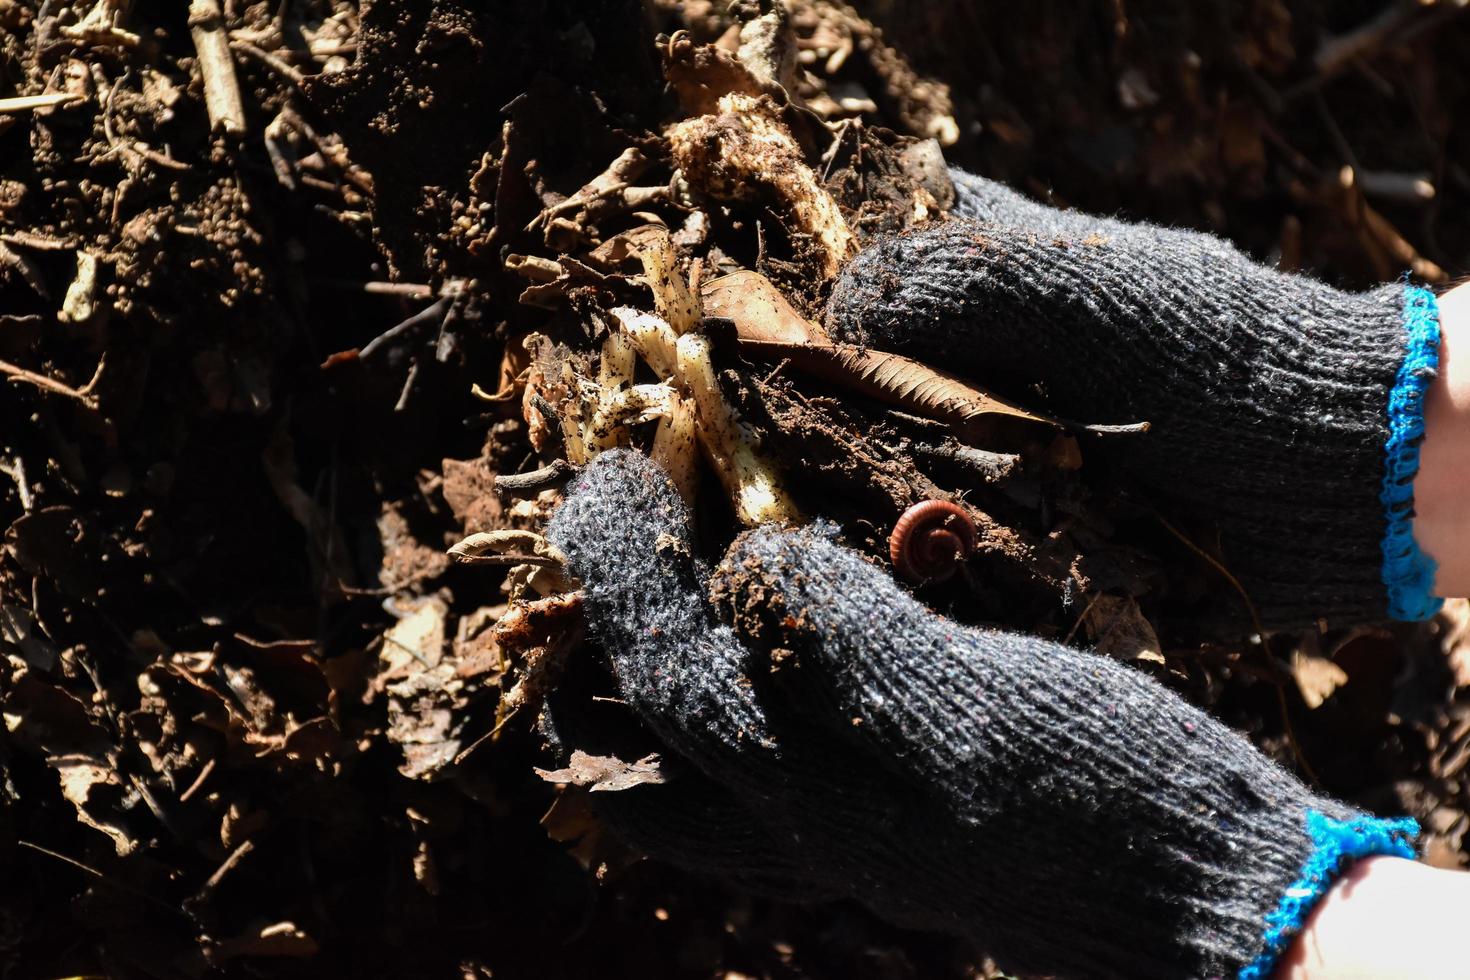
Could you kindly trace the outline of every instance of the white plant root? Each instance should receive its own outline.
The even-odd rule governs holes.
[[[737,516],[747,527],[768,523],[794,524],[800,521],[799,512],[782,485],[774,465],[758,449],[752,434],[743,425],[720,389],[710,355],[710,341],[702,335],[690,333],[680,338],[677,347],[680,378],[695,404],[699,440],[731,498]]]
[[[569,364],[564,366],[563,380],[575,395],[565,400],[561,422],[568,460],[580,466],[606,450],[631,444],[630,426],[658,419],[650,456],[664,468],[686,503],[694,504],[698,483],[697,448],[701,446],[730,496],[738,519],[748,526],[770,523],[795,524],[800,514],[783,487],[776,467],[760,450],[756,436],[741,421],[719,386],[707,338],[698,332],[702,314],[701,302],[676,266],[673,246],[667,235],[657,235],[639,250],[655,298],[656,314],[621,306],[610,311],[616,325],[603,345],[596,382],[575,376]],[[634,384],[639,358],[661,379],[656,384]]]
[[[805,162],[800,146],[780,118],[780,107],[768,97],[733,92],[719,97],[718,112],[686,120],[673,127],[669,135],[673,162],[697,186],[719,200],[746,200],[756,188],[774,198],[786,212],[790,233],[808,235],[822,253],[824,274],[832,278],[855,252],[858,244],[835,199]]]

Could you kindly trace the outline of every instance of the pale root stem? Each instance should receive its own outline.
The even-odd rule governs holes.
[[[691,508],[696,500],[698,485],[698,436],[694,409],[690,402],[676,394],[673,398],[670,412],[660,420],[654,437],[651,456],[666,472],[680,495]]]
[[[678,337],[668,323],[658,316],[626,307],[612,309],[611,314],[619,323],[639,355],[659,377],[665,379],[675,377],[678,369],[676,348]]]
[[[629,425],[669,416],[675,392],[667,384],[652,384],[606,390],[599,397],[590,422],[582,434],[589,458],[611,448],[628,445],[630,441]]]
[[[631,385],[634,379],[637,353],[635,347],[630,338],[621,333],[612,332],[603,344],[598,381],[604,389],[613,389],[620,385]]]
[[[791,525],[799,522],[799,512],[785,491],[774,466],[755,446],[753,438],[740,423],[737,414],[720,389],[711,358],[709,339],[699,334],[686,334],[678,340],[677,352],[681,380],[693,398],[698,421],[697,430],[700,442],[731,498],[738,519],[748,526],[775,523]]]
[[[656,312],[668,323],[676,334],[682,335],[696,329],[702,316],[700,301],[677,268],[675,251],[671,240],[666,233],[653,236],[639,247],[638,254],[645,271],[645,276],[654,295]]]

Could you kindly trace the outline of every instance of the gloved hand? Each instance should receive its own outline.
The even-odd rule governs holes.
[[[1368,853],[1411,854],[1412,821],[1382,821],[1315,795],[1233,732],[1133,669],[1052,642],[958,625],[929,612],[882,571],[837,543],[831,528],[756,529],[738,539],[710,579],[693,553],[687,509],[658,466],[633,451],[615,450],[599,457],[573,481],[547,532],[583,585],[591,635],[608,654],[621,698],[671,750],[667,783],[596,795],[605,818],[634,844],[660,858],[786,896],[849,897],[900,924],[973,936],[1009,970],[1068,976],[1264,976],[1321,893],[1351,859]],[[736,628],[714,616],[709,596]]]
[[[980,178],[955,171],[961,217],[934,228],[889,239],[862,252],[841,274],[830,301],[826,325],[835,338],[936,363],[1037,409],[1094,422],[1151,422],[1151,432],[1107,443],[1133,477],[1170,507],[1217,523],[1226,566],[1239,578],[1269,628],[1429,618],[1441,604],[1431,597],[1435,567],[1412,537],[1413,483],[1423,431],[1423,398],[1437,365],[1438,323],[1434,298],[1427,290],[1398,283],[1356,295],[1263,267],[1215,236],[1054,210]]]

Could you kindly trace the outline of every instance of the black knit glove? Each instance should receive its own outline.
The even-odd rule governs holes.
[[[1151,422],[1150,433],[1110,444],[1129,472],[1164,503],[1218,523],[1226,566],[1239,577],[1269,627],[1429,618],[1441,604],[1430,597],[1434,568],[1412,538],[1412,487],[1423,430],[1423,393],[1437,366],[1438,316],[1432,293],[1400,283],[1357,295],[1263,267],[1214,236],[1049,209],[987,180],[956,172],[961,219],[877,244],[861,253],[839,277],[826,320],[834,338],[925,359],[1057,416],[1101,422]]]
[[[1369,853],[1409,854],[1413,821],[1381,821],[1314,795],[1240,737],[1138,672],[1112,661],[1034,638],[967,628],[930,613],[882,571],[834,541],[830,529],[754,530],[738,540],[709,583],[693,557],[687,509],[659,468],[637,453],[619,449],[597,458],[572,484],[548,531],[583,584],[591,634],[609,655],[621,698],[670,748],[669,783],[596,795],[607,821],[655,856],[786,896],[850,897],[899,924],[974,936],[1009,970],[1071,976],[1264,976],[1320,894],[1350,859]],[[745,637],[712,615],[707,593]]]

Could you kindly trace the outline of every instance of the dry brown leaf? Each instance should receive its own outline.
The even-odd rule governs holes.
[[[502,529],[494,531],[470,534],[448,549],[447,553],[458,562],[469,564],[483,563],[492,564],[525,564],[558,568],[564,564],[564,556],[540,535],[529,531],[513,529]]]
[[[1323,703],[1343,684],[1348,681],[1348,674],[1330,659],[1308,653],[1299,649],[1292,654],[1291,672],[1301,695],[1308,708],[1315,709]]]
[[[585,788],[568,785],[562,785],[551,805],[542,817],[540,822],[550,840],[569,845],[567,852],[580,863],[583,868],[590,870],[603,863],[603,856],[611,844],[592,810],[589,793]]]
[[[1098,653],[1124,660],[1163,663],[1164,659],[1158,637],[1149,621],[1144,617],[1134,597],[1103,594],[1091,600],[1083,617],[1083,624]]]
[[[959,439],[977,445],[991,441],[994,421],[1000,416],[1062,428],[1063,423],[1021,408],[958,377],[903,355],[832,343],[823,329],[800,315],[777,288],[759,273],[744,270],[709,281],[700,290],[706,313],[734,321],[743,352],[765,360],[783,360],[822,379],[895,406],[952,425]],[[1145,431],[1146,424],[1119,426],[1082,426],[1097,431]]]
[[[128,795],[123,779],[112,766],[99,759],[87,755],[70,754],[50,757],[46,761],[57,773],[63,795],[75,808],[79,821],[110,837],[118,857],[126,857],[136,849],[139,843],[123,826],[108,821],[99,815],[110,809],[94,805],[89,811],[89,803],[94,790],[104,788],[119,796]]]
[[[388,739],[400,746],[405,760],[397,770],[409,779],[430,779],[452,764],[464,746],[461,736],[468,719],[463,696],[463,682],[455,677],[452,665],[445,664],[433,670],[421,672],[389,686]]]
[[[441,597],[431,596],[399,603],[401,619],[385,633],[379,657],[380,669],[372,688],[388,695],[388,739],[399,746],[405,758],[398,771],[410,779],[429,779],[454,762],[464,745],[461,735],[469,719],[465,679],[459,675],[457,662],[445,656],[448,606]]]
[[[589,787],[591,792],[604,791],[610,792],[625,790],[639,785],[664,783],[665,779],[661,771],[658,754],[651,754],[635,762],[627,762],[611,756],[594,756],[579,750],[574,750],[566,768],[550,771],[537,768],[536,772],[548,782]]]
[[[1462,598],[1448,599],[1437,618],[1442,638],[1441,644],[1457,688],[1470,687],[1470,600]]]
[[[427,546],[416,536],[410,522],[397,502],[384,501],[377,523],[381,552],[378,580],[388,592],[423,591],[426,583],[441,576],[451,563],[441,548]],[[446,491],[451,479],[452,467],[459,461],[444,460]],[[489,497],[489,506],[495,508],[498,504],[493,495]]]
[[[421,671],[436,668],[442,660],[446,635],[447,603],[437,595],[394,603],[394,610],[400,619],[384,633],[379,659],[380,668],[374,685],[380,691],[389,683],[403,679]]]
[[[956,377],[901,355],[843,345],[814,345],[741,340],[741,350],[767,360],[786,359],[800,370],[895,406],[950,424],[958,438],[969,443],[985,443],[992,422],[999,415],[1052,426],[1058,423],[997,398]]]
[[[743,270],[707,281],[700,289],[706,315],[729,318],[736,323],[741,340],[813,345],[831,344],[830,338],[820,326],[801,316],[780,291],[765,277],[753,271]]]
[[[504,604],[495,606],[482,606],[458,618],[455,637],[452,646],[456,676],[463,680],[484,677],[492,680],[508,669],[506,658],[494,626],[507,612],[508,607]]]

